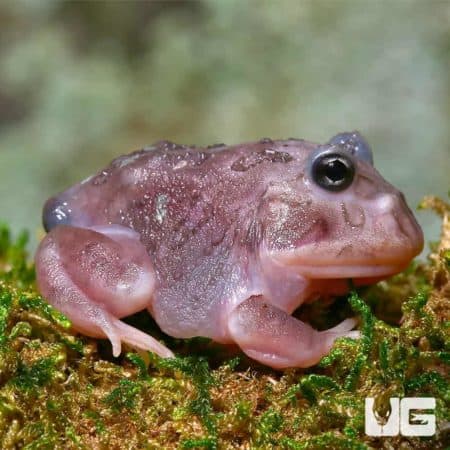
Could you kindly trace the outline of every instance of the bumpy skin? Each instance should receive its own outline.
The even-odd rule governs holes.
[[[290,316],[298,306],[321,295],[341,294],[347,291],[349,277],[359,284],[366,284],[400,272],[423,247],[423,235],[401,193],[383,179],[373,167],[370,149],[358,132],[340,134],[324,145],[294,139],[275,141],[269,139],[233,146],[218,145],[205,148],[195,148],[164,142],[116,159],[106,169],[48,201],[44,209],[44,225],[49,232],[36,253],[37,278],[42,294],[71,319],[75,328],[90,336],[110,338],[115,356],[121,352],[121,341],[166,357],[173,353],[151,337],[123,323],[118,319],[147,307],[163,331],[175,337],[205,336],[223,343],[236,343],[252,358],[276,368],[312,366],[330,350],[334,340],[341,336],[358,337],[358,331],[351,331],[357,321],[348,319],[333,329],[320,332]],[[330,192],[317,184],[310,173],[314,155],[330,149],[348,152],[356,168],[353,183],[341,192]]]

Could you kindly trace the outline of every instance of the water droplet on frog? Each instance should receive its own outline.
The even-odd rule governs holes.
[[[182,160],[178,162],[173,166],[173,170],[178,170],[183,168],[187,166],[187,164],[188,164],[186,160]]]
[[[231,170],[241,172],[246,171],[255,166],[263,162],[278,163],[276,162],[286,163],[292,160],[293,158],[290,154],[286,152],[282,152],[275,150],[271,148],[268,148],[257,152],[253,152],[240,158],[234,162],[231,166]]]
[[[200,165],[208,159],[210,155],[208,153],[202,152],[196,152],[192,154],[192,160],[196,166]]]
[[[139,159],[143,152],[140,150],[141,151],[136,151],[128,155],[124,155],[116,158],[112,161],[111,166],[115,168],[122,168],[127,166],[131,164],[138,159]]]
[[[154,145],[159,149],[165,151],[171,151],[187,149],[188,147],[185,145],[179,144],[166,140],[162,140],[158,142]]]
[[[178,170],[183,168],[189,165],[192,166],[199,166],[211,156],[208,153],[199,151],[187,151],[181,154],[177,154],[173,160],[173,154],[168,154],[164,155],[166,160],[172,160],[174,170]]]
[[[153,151],[157,149],[157,147],[153,145],[149,145],[151,146],[144,146],[141,151],[144,152],[148,152]]]
[[[104,184],[107,180],[110,174],[110,172],[104,170],[94,177],[92,183],[96,186]]]
[[[155,217],[156,221],[160,224],[162,224],[166,216],[167,212],[167,210],[168,196],[164,194],[161,194],[157,196],[155,209]]]

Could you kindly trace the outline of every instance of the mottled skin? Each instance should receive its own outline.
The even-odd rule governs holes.
[[[373,167],[370,149],[359,133],[343,133],[322,146],[307,141],[294,139],[275,141],[269,139],[233,146],[218,145],[206,148],[196,148],[161,142],[152,147],[116,159],[106,169],[48,201],[44,209],[44,225],[49,232],[39,247],[36,257],[38,286],[47,300],[70,318],[75,328],[90,336],[110,338],[115,356],[121,352],[121,342],[168,357],[173,353],[154,339],[117,319],[147,308],[163,331],[175,337],[205,336],[222,343],[235,343],[252,358],[276,368],[311,366],[329,351],[335,339],[342,336],[358,337],[354,319],[348,319],[333,329],[319,332],[290,315],[298,306],[321,295],[341,294],[347,291],[349,277],[359,284],[370,283],[401,271],[423,247],[423,236],[401,193],[383,179]],[[314,181],[311,167],[314,157],[329,149],[347,153],[356,171],[350,185],[339,192],[328,191]]]

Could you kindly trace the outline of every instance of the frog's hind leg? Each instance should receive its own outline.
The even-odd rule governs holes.
[[[359,338],[359,332],[350,330],[356,325],[356,319],[346,319],[335,327],[324,331],[317,331],[307,324],[291,316],[285,312],[265,302],[261,296],[250,298],[239,305],[231,313],[228,320],[228,330],[233,339],[249,357],[277,369],[292,367],[308,367],[318,363],[320,359],[329,352],[335,340],[340,337],[345,337]]]
[[[58,226],[51,230],[40,245],[36,255],[36,266],[37,280],[40,291],[47,300],[70,319],[74,328],[89,336],[109,339],[112,343],[114,356],[120,355],[122,342],[141,349],[152,351],[163,357],[173,356],[172,352],[152,337],[122,322],[119,318],[139,311],[147,307],[151,301],[155,280],[154,270],[149,257],[137,234],[131,230],[121,226],[113,226],[90,229],[67,226]]]

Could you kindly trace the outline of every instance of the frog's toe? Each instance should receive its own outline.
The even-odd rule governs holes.
[[[336,339],[344,337],[354,339],[360,339],[361,335],[360,331],[356,330],[351,330],[356,326],[358,322],[356,318],[349,318],[351,319],[346,319],[336,326],[330,329],[318,332],[318,339],[322,340],[326,348],[328,348],[328,352],[332,348]]]
[[[353,329],[358,323],[358,322],[357,318],[348,318],[341,322],[337,325],[334,327],[327,330],[326,331],[331,333],[333,332],[340,333],[344,333]]]
[[[114,323],[117,335],[120,341],[126,343],[135,348],[152,352],[163,358],[167,358],[174,357],[174,353],[169,349],[151,336],[117,319]],[[113,355],[117,357],[120,353],[120,346],[116,355],[114,352],[114,342],[113,345]]]
[[[357,330],[352,330],[354,331],[351,331],[342,336],[343,337],[347,337],[353,339],[357,339],[361,338],[361,332]]]

